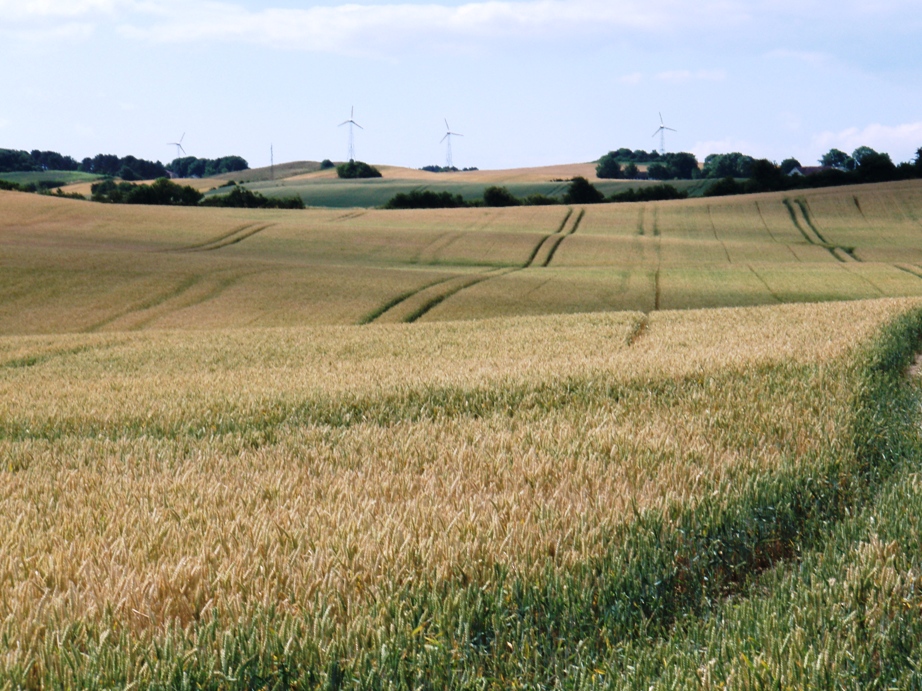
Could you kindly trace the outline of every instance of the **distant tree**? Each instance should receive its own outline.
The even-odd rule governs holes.
[[[5,149],[0,149],[0,172],[27,172],[37,170],[38,166],[29,154],[24,151]]]
[[[623,177],[621,166],[618,160],[617,152],[609,152],[600,158],[596,167],[596,174],[598,178],[605,179],[618,179]]]
[[[838,168],[844,170],[854,170],[856,166],[855,160],[850,156],[839,149],[833,148],[821,157],[819,163],[823,166]]]
[[[506,187],[492,186],[485,189],[483,195],[484,206],[491,207],[502,207],[517,206],[522,204],[521,200],[512,195]]]
[[[782,161],[780,169],[783,174],[788,175],[796,168],[802,168],[801,163],[797,159],[793,158],[789,158]]]
[[[165,178],[160,178],[150,185],[135,185],[128,182],[117,182],[111,179],[104,180],[91,186],[92,201],[108,203],[158,205],[195,206],[203,197],[202,193],[189,186],[181,186]]]
[[[305,209],[304,201],[299,196],[283,197],[267,197],[258,192],[252,191],[243,187],[235,186],[231,192],[225,195],[218,195],[206,198],[201,202],[202,206],[221,207],[250,208]]]
[[[414,190],[409,193],[399,193],[389,200],[383,208],[388,209],[417,209],[450,208],[462,207],[467,205],[461,195],[451,193],[447,191],[439,192],[428,190]]]
[[[608,201],[617,203],[632,202],[639,202],[683,199],[688,197],[687,191],[680,191],[672,185],[663,184],[654,186],[637,188],[639,189],[630,188],[621,192],[613,194],[608,198]]]
[[[754,159],[750,156],[737,152],[723,154],[712,154],[706,157],[703,168],[703,177],[718,179],[727,177],[748,178],[751,173],[751,165]]]
[[[374,167],[366,163],[359,161],[350,161],[336,167],[339,178],[346,179],[369,178],[377,178],[382,177],[381,173]]]
[[[673,177],[680,179],[693,179],[699,172],[699,167],[697,159],[693,154],[686,152],[678,152],[666,154],[666,161],[673,173]]]
[[[853,152],[851,158],[855,161],[856,166],[860,166],[864,158],[869,155],[874,155],[878,153],[873,149],[867,146],[860,146]]]
[[[639,168],[635,163],[631,162],[626,165],[623,170],[623,177],[627,179],[636,179],[639,174]]]
[[[859,162],[855,173],[861,182],[882,182],[892,180],[897,177],[897,170],[889,155],[885,153],[877,153],[872,150],[869,152],[865,151],[860,153],[860,158],[854,159]]]
[[[747,192],[763,192],[780,190],[784,188],[784,175],[779,167],[772,162],[766,159],[760,159],[752,162],[750,169],[750,177],[746,185]]]
[[[657,163],[651,163],[648,167],[648,178],[655,180],[670,180],[674,178],[674,176],[669,166],[663,163],[655,162]]]
[[[116,177],[120,178],[125,181],[136,181],[142,179],[134,170],[127,166],[122,166],[118,172]]]
[[[914,167],[916,168],[918,176],[922,177],[922,146],[916,151],[916,157],[914,161]]]
[[[604,195],[584,177],[579,176],[573,178],[564,196],[564,202],[568,204],[589,204],[598,203],[604,201]]]
[[[523,200],[523,204],[529,206],[541,206],[556,205],[561,203],[558,199],[541,194],[534,194],[528,196]]]
[[[320,167],[320,169],[323,170],[329,169],[335,167],[335,164],[329,159],[325,159],[321,162]]]
[[[727,196],[745,193],[745,187],[733,177],[726,177],[714,182],[704,191],[703,196],[707,197],[720,196]]]

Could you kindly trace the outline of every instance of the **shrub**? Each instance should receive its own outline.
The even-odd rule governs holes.
[[[493,207],[500,207],[517,206],[522,204],[521,200],[517,199],[506,187],[492,186],[485,189],[483,195],[484,206]]]
[[[738,182],[732,177],[726,177],[713,183],[704,191],[703,196],[707,197],[720,196],[725,196],[741,194],[745,192],[744,186]]]
[[[623,177],[621,166],[617,159],[617,152],[609,152],[600,159],[596,167],[596,174],[598,178],[607,179],[619,179]]]
[[[350,161],[336,167],[339,178],[346,179],[371,178],[378,178],[382,177],[381,173],[374,167],[366,163],[359,161]]]
[[[621,192],[612,194],[608,200],[615,203],[632,202],[662,201],[667,200],[684,199],[688,197],[687,191],[680,191],[673,186],[664,184],[654,186],[641,188],[637,189],[631,188]]]
[[[604,201],[604,195],[584,177],[579,176],[573,178],[564,197],[564,202],[568,204],[589,204],[598,203]]]
[[[269,198],[258,192],[252,191],[243,187],[235,186],[231,192],[225,195],[218,195],[207,198],[201,202],[201,206],[218,207],[249,208],[305,209],[304,201],[298,196],[274,198]]]
[[[320,167],[321,170],[326,170],[335,167],[335,164],[329,159],[325,159],[321,162]]]
[[[467,206],[462,196],[445,191],[441,192],[436,192],[429,190],[414,190],[409,193],[398,193],[386,203],[384,209],[419,209],[452,208]]]

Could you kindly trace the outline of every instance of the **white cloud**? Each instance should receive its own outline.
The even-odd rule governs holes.
[[[656,79],[675,83],[695,81],[723,81],[726,77],[726,73],[721,70],[700,70],[696,71],[684,70],[663,71],[656,75]]]
[[[130,4],[123,0],[0,0],[0,14],[5,22],[30,19],[73,18],[98,13],[111,13],[120,6]]]
[[[732,11],[740,3],[723,0],[707,0],[698,3],[692,13],[681,0],[663,0],[657,4],[641,0],[488,0],[457,5],[396,3],[376,5],[347,4],[296,9],[269,8],[253,12],[231,3],[205,2],[176,4],[169,2],[153,3],[144,10],[161,16],[153,23],[124,22],[119,29],[127,36],[159,42],[177,42],[213,40],[266,44],[278,47],[335,52],[376,51],[388,46],[456,39],[467,40],[506,38],[559,38],[569,33],[587,34],[607,32],[613,29],[667,32],[695,25],[726,25],[745,20],[742,10]]]
[[[862,128],[854,127],[837,132],[823,132],[813,137],[812,146],[815,150],[825,152],[833,147],[850,153],[860,146],[868,146],[879,151],[889,153],[895,162],[912,159],[918,148],[922,146],[922,121],[891,126],[879,124],[868,125]]]

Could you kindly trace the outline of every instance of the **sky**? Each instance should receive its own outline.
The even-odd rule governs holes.
[[[240,154],[254,167],[269,165],[271,146],[277,162],[347,158],[349,128],[339,126],[355,108],[355,158],[373,163],[418,167],[445,163],[445,119],[459,136],[452,141],[455,166],[495,169],[592,161],[618,147],[659,149],[660,112],[669,127],[665,149],[705,155],[735,151],[779,161],[792,156],[809,166],[833,146],[849,152],[862,145],[890,153],[895,162],[911,160],[922,143],[922,7],[920,0],[361,0],[352,2],[273,0],[0,0],[0,148],[54,150],[78,158],[108,152],[168,162],[181,135],[187,155],[210,158]]]

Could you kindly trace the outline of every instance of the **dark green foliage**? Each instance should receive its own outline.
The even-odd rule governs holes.
[[[623,177],[621,166],[618,160],[616,152],[609,152],[598,161],[596,168],[596,174],[598,178],[605,179],[619,179]]]
[[[604,201],[604,195],[584,177],[580,176],[573,178],[564,196],[564,203],[571,204],[592,204]]]
[[[461,195],[451,193],[447,191],[439,192],[428,190],[414,190],[408,193],[398,193],[386,203],[384,209],[423,209],[446,208],[455,208],[468,206]]]
[[[635,163],[631,162],[626,165],[623,170],[623,177],[630,180],[635,179],[639,176],[639,168]]]
[[[745,187],[733,177],[727,177],[713,183],[703,192],[703,196],[708,197],[736,195],[745,193]]]
[[[856,162],[851,156],[840,150],[834,148],[822,156],[819,162],[822,166],[827,166],[837,168],[844,170],[854,170],[856,166]]]
[[[329,169],[335,167],[335,164],[329,159],[325,159],[321,162],[320,167],[320,169],[323,170]]]
[[[800,162],[796,159],[794,157],[783,160],[780,166],[780,169],[783,174],[788,175],[796,168],[802,167]]]
[[[750,177],[751,167],[754,159],[750,156],[736,152],[725,154],[712,154],[706,157],[702,171],[702,177],[717,179],[729,177],[740,178],[746,178]]]
[[[126,182],[119,182],[109,179],[93,184],[91,188],[93,202],[154,205],[196,206],[204,195],[190,186],[180,186],[166,178],[160,178],[150,185],[137,185]]]
[[[668,153],[660,157],[658,161],[648,166],[648,178],[660,180],[683,179],[694,179],[700,174],[697,160],[693,154],[685,152]]]
[[[79,171],[117,177],[126,169],[130,170],[137,177],[133,179],[144,180],[168,177],[168,170],[159,162],[153,162],[140,159],[130,155],[122,158],[115,155],[98,154],[95,158],[84,158],[79,167]]]
[[[34,150],[30,152],[16,150],[0,149],[0,172],[25,172],[51,170],[74,171],[78,169],[78,163],[72,158],[53,151],[44,151]]]
[[[350,161],[336,167],[339,178],[346,179],[374,178],[378,178],[382,177],[381,173],[374,167],[366,163],[359,161]]]
[[[491,207],[500,207],[517,206],[522,204],[521,200],[511,194],[506,187],[492,186],[485,189],[483,195],[483,200],[484,206]]]
[[[860,159],[856,158],[858,164],[855,172],[859,181],[864,182],[882,182],[895,179],[897,177],[896,172],[896,167],[887,153],[879,153],[869,150],[860,154]]]
[[[270,198],[240,186],[235,186],[231,192],[225,195],[219,195],[206,198],[201,202],[201,206],[220,207],[249,208],[303,209],[305,208],[303,200],[298,196]]]
[[[785,177],[781,169],[772,162],[766,159],[759,159],[752,162],[750,166],[750,178],[745,185],[748,192],[764,192],[784,189],[785,183]]]
[[[241,171],[249,169],[247,161],[240,156],[232,155],[216,159],[210,159],[191,157],[184,157],[173,160],[169,165],[169,170],[179,178],[208,177]]]
[[[647,163],[657,161],[661,159],[660,153],[655,150],[649,152],[642,150],[633,150],[623,147],[607,154],[620,163]]]
[[[129,182],[136,181],[142,179],[136,172],[127,166],[123,166],[119,171],[116,177],[120,178],[125,181]]]
[[[687,191],[680,191],[673,186],[664,184],[654,186],[628,189],[622,192],[612,194],[607,201],[618,203],[643,202],[684,199],[688,197]]]
[[[4,180],[0,178],[0,190],[9,191],[25,191],[21,185],[17,183]]]
[[[541,194],[533,194],[528,196],[523,200],[523,204],[529,206],[541,206],[556,205],[562,203],[558,199]]]

